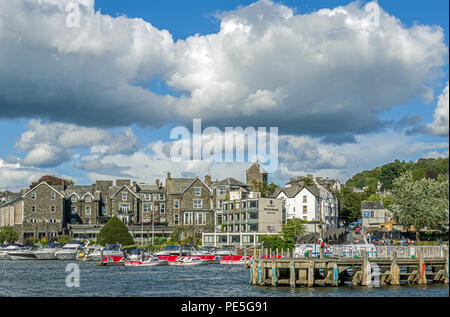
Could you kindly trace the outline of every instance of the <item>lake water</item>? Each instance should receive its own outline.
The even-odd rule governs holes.
[[[357,287],[342,287],[336,288],[326,287],[289,289],[289,287],[281,287],[273,288],[252,286],[249,282],[249,270],[241,266],[212,265],[188,267],[167,266],[142,268],[136,267],[98,267],[93,262],[43,261],[0,261],[0,297],[141,297],[293,297],[444,297],[449,297],[449,285],[408,286],[375,288]],[[76,263],[80,269],[80,287],[70,288],[66,286],[66,278],[72,271],[66,273],[66,266],[71,263]]]

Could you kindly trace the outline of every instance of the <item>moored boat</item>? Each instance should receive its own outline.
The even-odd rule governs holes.
[[[220,260],[220,264],[231,265],[243,265],[252,261],[253,257],[254,256],[242,255],[234,255],[230,256],[223,256]]]
[[[14,251],[20,250],[19,249],[20,245],[9,245],[2,247],[0,250],[0,260],[11,260],[10,255],[9,257],[9,252]]]
[[[87,259],[89,260],[100,261],[102,258],[102,254],[104,258],[105,257],[111,257],[109,256],[116,257],[124,257],[125,255],[120,244],[111,244],[104,248],[99,247],[95,249],[95,251],[87,255]]]
[[[57,258],[55,254],[56,252],[57,251],[61,249],[62,245],[58,243],[50,243],[43,248],[36,250],[34,253],[37,259],[42,260],[56,260]]]
[[[178,266],[188,266],[205,265],[208,263],[200,258],[201,257],[195,256],[180,256],[174,261],[169,261],[169,265]]]
[[[78,241],[72,241],[65,245],[60,249],[55,252],[55,255],[58,260],[76,260],[76,259],[80,252],[82,252],[83,248],[83,243]]]
[[[17,250],[8,252],[8,256],[13,260],[36,260],[35,251],[32,247],[22,247]]]
[[[150,266],[159,266],[168,265],[168,260],[161,260],[157,257],[147,257],[143,260],[145,261],[135,260],[126,260],[124,264],[126,266],[149,267]]]

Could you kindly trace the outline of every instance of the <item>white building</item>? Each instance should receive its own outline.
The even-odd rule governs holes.
[[[290,187],[279,189],[274,193],[274,198],[285,200],[286,215],[286,219],[293,219],[295,218],[307,221],[319,220],[326,224],[326,229],[337,228],[338,226],[338,202],[336,196],[330,191],[321,186],[315,187]]]

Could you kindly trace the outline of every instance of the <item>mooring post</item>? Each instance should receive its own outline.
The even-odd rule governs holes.
[[[445,277],[444,282],[445,284],[449,284],[449,254],[448,250],[444,250],[445,262]]]
[[[391,275],[390,284],[396,286],[400,285],[400,269],[398,265],[397,254],[396,250],[393,250],[392,254],[391,273],[390,272]]]
[[[419,250],[419,280],[418,284],[422,285],[426,285],[427,283],[426,269],[426,265],[424,259],[423,250]]]
[[[367,282],[368,276],[367,272],[368,262],[367,252],[366,250],[362,250],[361,252],[363,261],[361,269],[362,274],[362,278],[361,285],[363,286],[367,286]]]
[[[277,286],[277,269],[276,262],[274,259],[272,262],[272,286]]]
[[[307,286],[309,287],[313,287],[314,283],[314,260],[310,260],[309,262],[308,273],[308,282]]]
[[[259,285],[262,285],[262,262],[263,261],[259,260],[257,268],[257,281]]]
[[[339,284],[339,269],[337,265],[336,261],[334,262],[333,273],[333,286],[338,286]]]
[[[290,286],[291,288],[295,288],[296,286],[296,282],[295,265],[295,261],[291,260],[290,265]]]
[[[100,263],[103,263],[103,250],[101,247],[100,254]]]

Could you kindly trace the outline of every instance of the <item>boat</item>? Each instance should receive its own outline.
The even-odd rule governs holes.
[[[136,260],[126,260],[124,264],[126,266],[149,267],[147,266],[159,266],[168,265],[168,260],[161,260],[157,257],[146,257],[144,261]]]
[[[188,266],[205,265],[208,263],[200,258],[201,257],[195,256],[178,256],[175,261],[169,261],[169,265],[178,266]]]
[[[6,245],[8,246],[3,246],[0,250],[0,260],[11,260],[10,255],[9,257],[9,252],[14,251],[20,250],[19,249],[20,245]]]
[[[227,256],[236,255],[237,253],[237,252],[234,246],[223,246],[221,249],[216,252],[217,255],[222,256]]]
[[[165,246],[163,250],[154,254],[156,256],[166,256],[173,255],[184,256],[188,256],[192,254],[192,253],[196,251],[194,247],[189,245],[183,246],[182,247],[174,245],[169,245],[171,246]]]
[[[22,247],[17,250],[11,251],[8,252],[8,256],[13,260],[35,260],[37,259],[35,255],[35,249],[32,247]]]
[[[123,256],[104,256],[101,262],[97,263],[97,265],[102,266],[124,266],[125,262],[125,257]]]
[[[204,246],[197,250],[192,252],[192,255],[196,256],[207,255],[215,255],[217,249],[214,247]]]
[[[42,260],[56,260],[57,258],[55,254],[56,252],[57,251],[61,249],[62,245],[58,243],[51,243],[49,244],[48,244],[44,247],[35,251],[34,253],[37,259]]]
[[[111,244],[104,248],[100,247],[96,248],[93,252],[87,255],[87,259],[89,260],[100,261],[102,258],[102,254],[104,258],[105,257],[111,257],[109,256],[116,257],[124,257],[125,255],[120,244]]]
[[[247,263],[249,263],[253,260],[253,256],[245,255],[233,255],[231,256],[223,256],[220,260],[220,264],[231,265],[243,265]]]
[[[72,241],[65,245],[60,249],[55,252],[55,255],[58,260],[76,260],[77,256],[82,252],[83,248],[83,243],[78,241]]]

